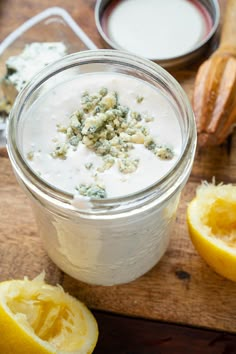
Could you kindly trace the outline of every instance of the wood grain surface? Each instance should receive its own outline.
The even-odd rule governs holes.
[[[15,278],[21,278],[25,275],[32,277],[45,269],[48,281],[53,284],[58,283],[62,284],[65,289],[82,300],[92,308],[122,314],[152,319],[218,329],[236,333],[236,283],[228,281],[214,273],[200,258],[191,244],[186,227],[186,205],[193,198],[197,186],[203,180],[211,181],[214,175],[217,182],[222,181],[236,183],[236,134],[233,134],[225,144],[219,147],[206,149],[197,152],[194,165],[189,181],[183,191],[175,229],[171,237],[171,242],[167,252],[159,264],[144,276],[129,284],[111,287],[90,286],[73,279],[59,270],[50,260],[43,249],[41,241],[38,236],[35,221],[33,217],[29,201],[19,187],[13,174],[5,149],[0,149],[0,280]],[[99,47],[104,47],[96,30],[94,20],[94,0],[57,0],[52,1],[44,0],[39,1],[27,0],[0,1],[0,39],[2,39],[26,20],[49,6],[62,6],[67,10]],[[181,84],[191,99],[193,84],[199,62],[172,73]]]

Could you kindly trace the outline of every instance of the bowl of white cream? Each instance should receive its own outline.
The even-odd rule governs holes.
[[[164,70],[152,62],[127,53],[110,50],[94,50],[69,55],[46,67],[31,80],[17,97],[9,118],[7,145],[10,159],[18,181],[30,198],[44,246],[51,259],[64,271],[75,278],[88,283],[102,285],[111,285],[130,282],[148,271],[161,259],[167,248],[174,223],[180,195],[191,171],[196,145],[196,131],[194,118],[190,104],[180,85]]]
[[[211,49],[215,44],[215,35],[219,25],[220,15],[220,8],[217,0],[140,0],[97,0],[95,8],[95,20],[98,31],[105,43],[109,47],[120,50],[125,50],[134,54],[139,55],[152,60],[165,67],[170,67],[183,65],[191,62],[202,54],[207,49]]]

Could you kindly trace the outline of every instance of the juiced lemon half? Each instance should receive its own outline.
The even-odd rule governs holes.
[[[95,319],[86,306],[68,294],[59,286],[52,286],[45,283],[43,273],[32,281],[27,278],[23,280],[13,280],[0,283],[0,354],[50,354],[54,353],[61,354],[85,354],[92,353],[97,341],[98,335],[98,327]]]
[[[225,185],[221,184],[219,185],[203,183],[197,190],[195,199],[192,200],[188,206],[187,213],[187,220],[192,241],[198,252],[207,263],[219,274],[231,280],[236,281],[236,186],[229,184]]]

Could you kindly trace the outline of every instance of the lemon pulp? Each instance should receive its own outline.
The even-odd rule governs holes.
[[[212,235],[219,237],[228,242],[231,237],[234,238],[236,229],[236,204],[228,200],[216,199],[209,209],[209,213],[206,213],[205,220],[203,218],[203,221],[211,230]]]
[[[209,265],[218,273],[229,279],[236,281],[236,186],[229,184],[225,185],[221,184],[219,185],[203,183],[197,190],[195,197],[188,206],[187,215],[187,221],[192,241],[198,252]]]
[[[9,335],[8,341],[13,339],[14,343],[3,343],[4,348],[17,346],[21,345],[21,337],[28,338],[30,343],[37,347],[38,353],[86,353],[92,353],[94,347],[97,341],[98,334],[97,323],[93,316],[86,306],[68,294],[66,294],[62,288],[49,285],[44,282],[42,275],[31,281],[27,279],[4,282],[0,284],[0,323],[7,323],[9,328],[5,328],[5,336],[8,336],[8,332],[16,332],[19,327],[18,333],[14,333],[14,336]],[[32,347],[32,353],[36,351]],[[1,340],[0,342],[0,353],[1,351]],[[9,354],[11,349],[8,349]]]

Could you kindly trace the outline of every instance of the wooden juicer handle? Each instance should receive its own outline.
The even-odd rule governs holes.
[[[222,52],[223,53],[231,55],[235,57],[236,57],[236,0],[228,0],[225,14],[224,19],[222,30],[220,43],[218,51]]]
[[[193,96],[193,108],[196,119],[198,135],[198,142],[200,146],[207,146],[218,145],[222,143],[232,131],[236,120],[236,0],[228,0],[224,20],[219,48],[216,51],[210,58],[201,65],[198,71],[195,82]]]

